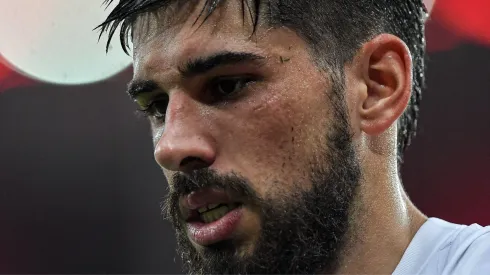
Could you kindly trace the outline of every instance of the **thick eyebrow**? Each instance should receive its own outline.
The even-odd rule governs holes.
[[[265,57],[253,53],[247,52],[236,52],[224,51],[212,55],[207,57],[203,57],[188,61],[184,66],[179,68],[179,70],[183,77],[190,78],[202,74],[206,73],[218,67],[228,65],[233,65],[241,63],[256,61],[265,60]]]
[[[135,99],[140,95],[144,93],[149,93],[154,91],[158,89],[159,88],[158,84],[154,81],[150,80],[132,80],[128,85],[127,94],[133,99]]]
[[[237,52],[223,51],[225,52],[220,52],[207,57],[200,57],[194,60],[190,60],[183,66],[178,68],[181,75],[185,78],[189,78],[206,73],[216,68],[221,66],[238,64],[248,62],[253,62],[265,60],[265,57],[260,55],[248,52]],[[158,83],[152,80],[132,80],[128,85],[127,94],[133,99],[135,99],[143,93],[149,93],[159,89]]]

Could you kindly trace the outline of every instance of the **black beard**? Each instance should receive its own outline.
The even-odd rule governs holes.
[[[316,161],[309,168],[309,178],[312,183],[312,188],[306,192],[300,185],[293,191],[274,194],[274,198],[262,199],[255,193],[246,179],[235,174],[220,175],[208,169],[197,170],[187,175],[176,173],[173,178],[173,187],[165,201],[166,214],[176,230],[178,251],[182,258],[185,270],[192,274],[296,274],[333,273],[339,268],[339,263],[348,238],[350,210],[353,205],[361,176],[360,167],[352,143],[352,139],[349,132],[346,113],[337,109],[335,122],[330,126],[332,130],[327,137],[327,149],[319,154]],[[186,234],[185,227],[178,215],[178,197],[192,191],[211,187],[220,188],[239,195],[261,209],[261,234],[251,256],[238,257],[237,246],[233,241],[225,241],[205,248],[199,252],[193,247]]]

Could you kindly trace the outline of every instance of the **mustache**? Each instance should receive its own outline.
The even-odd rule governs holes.
[[[248,180],[234,172],[231,172],[227,174],[220,174],[217,172],[208,168],[204,168],[187,173],[178,172],[172,175],[169,184],[171,183],[172,187],[170,188],[161,205],[164,218],[168,219],[175,224],[178,222],[179,202],[180,198],[193,192],[204,189],[211,188],[224,190],[234,198],[246,201],[256,205],[262,205],[263,201],[251,186]]]
[[[192,192],[207,188],[211,188],[222,189],[239,196],[252,197],[257,195],[245,178],[233,172],[226,174],[219,174],[215,171],[205,167],[205,169],[195,170],[189,173],[175,173],[172,177],[172,192],[174,192],[181,196],[187,195]]]

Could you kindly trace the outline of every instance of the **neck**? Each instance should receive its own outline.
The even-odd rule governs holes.
[[[427,219],[410,201],[403,188],[395,168],[390,167],[390,162],[379,159],[373,159],[381,156],[371,156],[368,165],[376,164],[376,169],[362,169],[365,170],[358,197],[359,204],[354,206],[352,210],[351,228],[339,269],[337,274],[391,274],[396,268],[409,244],[418,230]]]

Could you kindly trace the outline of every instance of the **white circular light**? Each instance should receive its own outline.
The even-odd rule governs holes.
[[[112,43],[110,52],[106,54],[105,47],[107,39],[105,35],[98,43],[99,32],[92,29],[104,20],[110,11],[111,7],[105,10],[101,0],[0,0],[0,53],[17,71],[37,80],[58,84],[85,84],[103,80],[109,78],[131,65],[131,57],[127,56],[119,47],[118,31]]]

